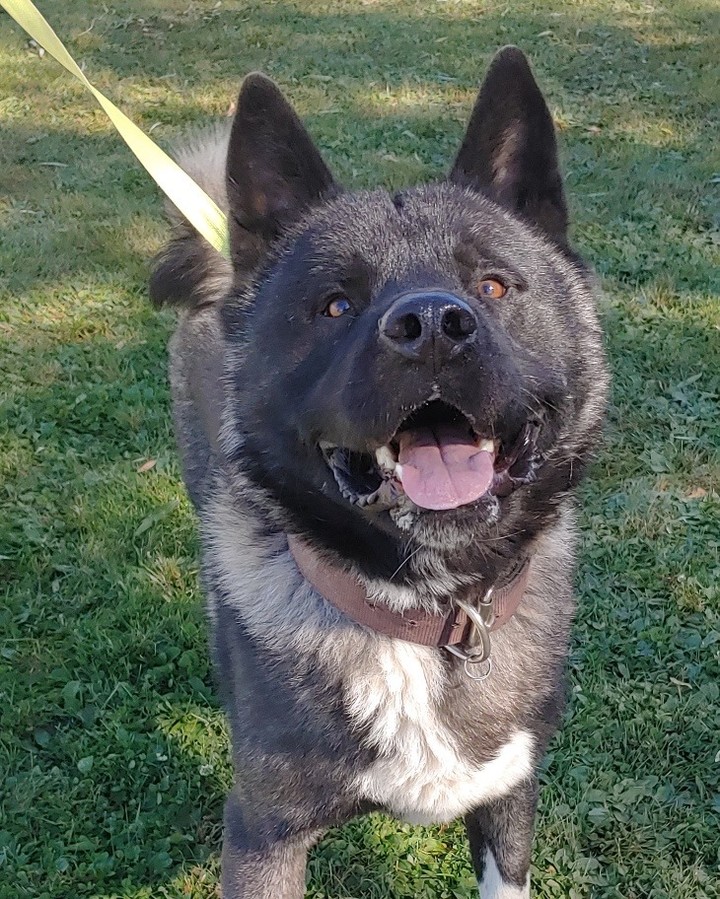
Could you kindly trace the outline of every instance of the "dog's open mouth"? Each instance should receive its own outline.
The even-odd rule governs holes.
[[[402,422],[389,442],[376,450],[374,454],[357,452],[327,444],[321,444],[322,453],[344,497],[354,504],[382,509],[396,506],[402,497],[406,497],[419,509],[442,511],[470,505],[487,495],[506,496],[517,487],[533,480],[540,460],[536,447],[540,424],[537,420],[527,422],[509,448],[493,437],[477,434],[466,414],[439,399],[424,404]]]

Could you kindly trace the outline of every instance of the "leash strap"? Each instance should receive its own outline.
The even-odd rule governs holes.
[[[30,0],[0,0],[0,4],[16,22],[90,92],[105,112],[121,136],[140,162],[175,206],[216,251],[229,258],[229,242],[226,216],[210,197],[155,143],[105,96],[91,84],[49,24]]]

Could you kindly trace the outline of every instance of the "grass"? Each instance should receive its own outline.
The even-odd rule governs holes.
[[[484,66],[496,46],[513,41],[530,53],[561,132],[578,246],[596,266],[605,285],[604,318],[614,374],[613,404],[605,447],[584,494],[582,562],[577,580],[582,603],[571,657],[572,709],[547,761],[532,876],[536,895],[545,899],[717,899],[720,895],[720,476],[720,357],[717,72],[719,20],[712,0],[481,2],[414,0],[246,0],[218,3],[166,0],[89,5],[78,0],[46,0],[41,8],[98,85],[166,146],[187,127],[224,115],[244,72],[261,67],[287,89],[340,177],[353,186],[401,185],[442,175],[452,157]],[[3,391],[0,400],[0,704],[0,899],[80,897],[215,897],[222,799],[230,781],[225,723],[214,698],[196,570],[196,527],[180,481],[169,421],[164,347],[173,323],[146,303],[147,262],[166,234],[157,192],[81,88],[52,61],[28,47],[24,34],[3,15],[0,21],[0,361]],[[328,836],[310,859],[310,899],[468,897],[475,892],[460,828],[413,828],[373,815]]]

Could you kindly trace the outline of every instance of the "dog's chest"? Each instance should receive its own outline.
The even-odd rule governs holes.
[[[438,712],[442,678],[438,659],[432,650],[397,641],[382,641],[365,667],[364,673],[345,685],[345,697],[348,710],[354,722],[365,730],[367,743],[378,752],[377,761],[357,775],[355,785],[364,798],[378,803],[397,815],[415,823],[448,822],[477,806],[507,793],[532,771],[533,735],[527,731],[515,730],[488,762],[477,765],[464,758],[455,736],[443,722]],[[478,721],[478,741],[483,739],[483,726]]]

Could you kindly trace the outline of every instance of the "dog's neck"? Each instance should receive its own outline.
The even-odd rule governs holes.
[[[471,626],[472,612],[465,610],[484,608],[487,612],[488,630],[495,630],[506,624],[516,612],[524,595],[529,575],[531,560],[526,559],[506,583],[473,591],[466,590],[446,610],[434,613],[417,607],[398,612],[381,603],[375,591],[371,590],[353,573],[323,558],[309,543],[294,535],[288,535],[288,546],[302,575],[322,597],[352,619],[382,635],[426,646],[451,646],[466,643]]]

